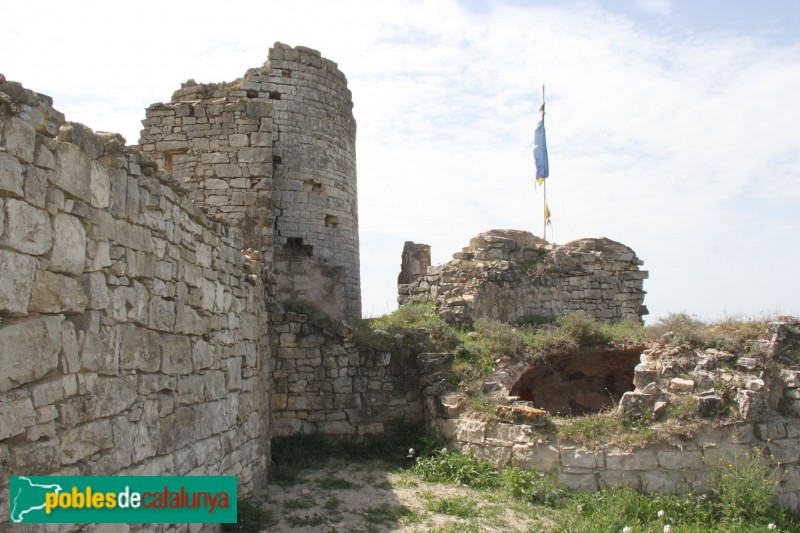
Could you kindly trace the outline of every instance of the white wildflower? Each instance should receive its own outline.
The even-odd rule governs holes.
[[[660,509],[657,513],[657,517],[660,519],[664,517],[665,515],[665,511],[661,510]]]
[[[773,531],[778,530],[778,526],[776,524],[772,523],[771,522],[768,526],[768,529]]]
[[[672,530],[671,525],[665,525],[663,531],[663,533],[672,533]]]
[[[625,526],[623,529],[623,533],[632,533],[632,528],[628,526]]]

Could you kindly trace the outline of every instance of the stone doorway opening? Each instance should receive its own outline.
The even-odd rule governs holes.
[[[545,410],[552,415],[570,415],[579,416],[594,413],[617,405],[623,394],[634,389],[633,379],[635,366],[640,362],[641,347],[618,350],[602,350],[551,354],[541,361],[527,368],[510,389],[510,396],[518,396],[520,400],[531,401],[537,407]]]

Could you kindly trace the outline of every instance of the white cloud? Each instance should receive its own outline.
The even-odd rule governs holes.
[[[748,36],[691,33],[650,35],[630,20],[584,3],[569,7],[521,7],[495,3],[476,13],[452,2],[430,0],[411,2],[295,2],[288,4],[230,1],[222,11],[212,3],[125,4],[125,16],[98,9],[102,4],[50,3],[34,37],[17,24],[0,37],[3,73],[29,87],[55,96],[58,109],[96,129],[119,131],[135,143],[146,104],[166,100],[185,78],[210,81],[230,79],[263,62],[273,40],[310,46],[339,63],[351,83],[357,121],[364,311],[379,313],[394,305],[395,281],[404,239],[431,243],[435,261],[444,261],[478,232],[499,226],[541,231],[541,196],[533,192],[530,149],[542,83],[547,83],[548,107],[547,123],[552,173],[548,186],[557,242],[601,234],[634,247],[651,273],[646,302],[655,315],[683,309],[712,317],[722,313],[799,312],[800,287],[789,282],[800,255],[793,243],[800,231],[795,205],[800,197],[799,110],[794,92],[800,84],[800,45],[771,45]],[[29,16],[19,4],[7,6],[14,21]],[[649,2],[651,9],[668,10],[669,2]]]

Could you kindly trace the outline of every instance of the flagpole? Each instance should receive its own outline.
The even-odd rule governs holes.
[[[548,179],[544,179],[543,183],[543,238],[546,242],[547,213],[546,186],[547,180]],[[545,110],[544,106],[545,102],[545,86],[543,83],[542,88],[542,105],[541,109],[542,113],[542,121],[544,118]]]

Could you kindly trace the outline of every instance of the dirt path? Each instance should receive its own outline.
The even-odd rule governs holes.
[[[548,516],[542,516],[542,508],[510,500],[501,494],[489,491],[478,491],[465,487],[426,483],[407,472],[378,461],[350,463],[331,461],[321,468],[301,471],[293,482],[269,485],[263,505],[271,517],[270,525],[261,530],[267,532],[338,532],[468,532],[472,531],[501,532],[548,531],[554,526]]]

